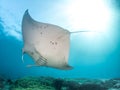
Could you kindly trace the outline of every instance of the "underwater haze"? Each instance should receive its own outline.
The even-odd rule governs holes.
[[[63,78],[75,78],[73,77],[82,78],[116,78],[120,78],[120,1],[118,0],[33,0],[35,1],[29,0],[0,0],[0,76],[7,78],[18,78],[28,76],[47,76]],[[79,31],[91,31],[89,32],[84,32],[72,34],[70,37],[70,47],[69,60],[68,64],[74,68],[71,70],[61,70],[53,68],[47,67],[33,67],[29,68],[25,66],[29,64],[34,64],[33,60],[30,56],[26,54],[24,57],[25,62],[23,64],[22,59],[22,50],[24,43],[23,44],[22,31],[21,24],[24,12],[28,9],[31,16],[33,18],[37,21],[41,22],[54,24],[64,28],[70,31],[70,32]]]

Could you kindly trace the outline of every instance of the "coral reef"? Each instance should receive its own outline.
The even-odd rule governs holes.
[[[7,79],[0,77],[0,90],[120,90],[120,79],[92,79],[76,78],[67,78],[61,79],[61,78],[45,77],[26,77],[20,78],[15,80]]]

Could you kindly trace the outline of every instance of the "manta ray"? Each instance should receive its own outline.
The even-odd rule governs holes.
[[[35,64],[31,65],[27,65],[28,67],[37,66],[43,66],[55,68],[65,70],[69,70],[73,68],[72,66],[68,65],[69,54],[70,42],[70,36],[71,32],[59,26],[47,23],[39,22],[33,19],[29,14],[28,10],[26,10],[23,16],[22,23],[22,34],[23,38],[24,46],[22,49],[22,60],[24,63],[23,57],[25,53],[32,57],[33,61],[34,59]],[[83,31],[78,31],[81,32],[85,32]],[[77,32],[73,32],[71,33],[75,33]]]

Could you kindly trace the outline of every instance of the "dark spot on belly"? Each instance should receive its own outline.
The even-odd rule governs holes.
[[[55,45],[57,45],[57,42],[55,42]]]
[[[49,42],[53,45],[57,45],[59,43],[52,41]]]
[[[54,45],[54,42],[52,42],[52,45]]]
[[[52,41],[49,42],[52,43]]]
[[[42,35],[42,32],[39,33]]]
[[[46,29],[48,27],[44,26],[43,25],[43,29]]]

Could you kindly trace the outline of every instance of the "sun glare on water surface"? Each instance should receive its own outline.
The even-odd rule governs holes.
[[[73,29],[77,29],[79,30],[81,29],[86,30],[99,31],[103,31],[107,29],[107,26],[109,22],[110,18],[110,11],[104,1],[103,3],[103,0],[73,0],[75,1],[71,0],[70,0],[66,7],[65,11],[68,18],[68,21],[71,26]]]

